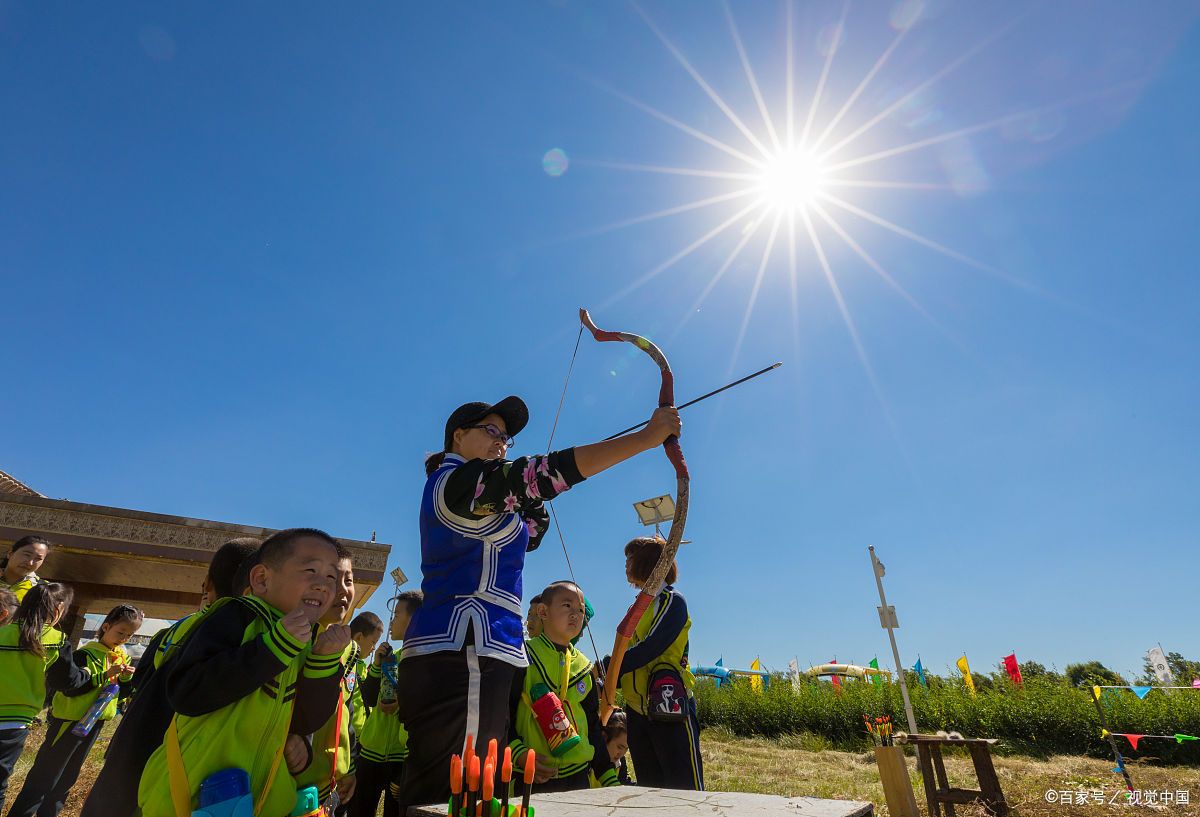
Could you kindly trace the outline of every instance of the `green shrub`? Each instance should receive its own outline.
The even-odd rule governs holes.
[[[1056,754],[1111,756],[1111,749],[1101,735],[1100,721],[1089,689],[1072,687],[1049,676],[1028,678],[1022,686],[1013,685],[1006,677],[992,677],[990,687],[971,697],[960,679],[943,679],[929,688],[910,686],[915,717],[922,732],[956,731],[968,737],[997,738],[997,752],[1045,756]],[[754,692],[748,683],[739,682],[718,688],[702,679],[695,690],[702,726],[720,726],[737,735],[772,737],[807,735],[843,749],[860,751],[870,744],[862,716],[890,715],[898,730],[904,730],[906,721],[899,685],[845,681],[839,694],[830,683],[804,678],[797,688],[782,680],[773,682],[765,693]],[[1200,691],[1153,691],[1142,701],[1128,691],[1114,690],[1102,694],[1102,703],[1109,726],[1114,732],[1200,735]],[[1146,740],[1135,753],[1126,740],[1118,737],[1118,746],[1125,756],[1166,762],[1200,764],[1200,741]]]

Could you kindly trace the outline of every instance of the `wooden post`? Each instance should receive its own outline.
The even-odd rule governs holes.
[[[920,817],[908,773],[905,757],[902,746],[875,746],[875,755],[889,813],[893,817]]]

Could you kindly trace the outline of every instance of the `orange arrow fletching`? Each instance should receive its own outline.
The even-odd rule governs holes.
[[[527,786],[531,785],[534,781],[536,770],[536,754],[534,750],[530,749],[527,753],[524,770],[524,781]]]

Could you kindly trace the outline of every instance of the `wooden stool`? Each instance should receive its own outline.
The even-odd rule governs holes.
[[[1003,794],[991,759],[990,746],[995,743],[994,739],[967,738],[917,734],[905,736],[903,742],[915,745],[927,799],[930,817],[942,817],[942,808],[947,817],[955,817],[954,804],[983,803],[988,812],[996,817],[1009,817],[1010,811]],[[980,789],[974,790],[949,787],[941,751],[943,746],[963,746],[970,751]],[[902,740],[898,735],[896,742],[901,744]]]

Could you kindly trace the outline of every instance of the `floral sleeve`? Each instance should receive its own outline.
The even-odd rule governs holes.
[[[548,528],[549,516],[543,505],[544,501],[552,499],[585,479],[577,469],[573,448],[544,455],[523,457],[513,461],[501,460],[472,460],[455,469],[448,479],[443,492],[443,499],[449,511],[465,517],[480,518],[499,513],[518,513],[524,518],[530,534],[530,550],[535,549]]]

